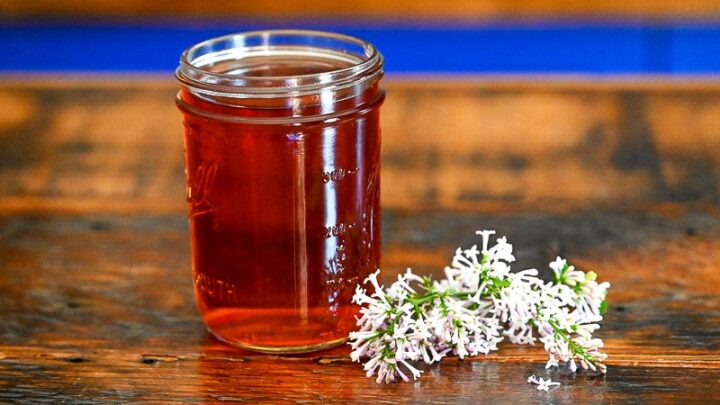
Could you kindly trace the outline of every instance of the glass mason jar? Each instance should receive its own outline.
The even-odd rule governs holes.
[[[176,102],[184,117],[187,190],[192,252],[192,269],[197,305],[210,332],[222,341],[250,350],[279,353],[306,352],[341,344],[354,327],[358,307],[350,303],[356,285],[380,265],[380,216],[379,195],[380,143],[379,108],[385,98],[381,85],[383,58],[373,45],[353,37],[316,31],[279,30],[250,32],[216,38],[192,46],[183,53],[176,74],[182,86]]]

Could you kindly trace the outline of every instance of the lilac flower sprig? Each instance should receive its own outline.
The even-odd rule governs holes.
[[[574,373],[579,367],[605,372],[603,342],[591,335],[598,327],[606,307],[605,299],[609,283],[597,283],[595,272],[581,272],[559,257],[549,265],[553,272],[553,281],[548,283],[540,279],[535,268],[512,273],[510,264],[516,260],[505,237],[498,238],[495,245],[489,247],[490,237],[496,232],[487,230],[477,232],[482,238],[482,248],[457,249],[450,266],[445,268],[445,278],[437,281],[416,275],[409,269],[387,288],[378,283],[379,270],[369,276],[365,282],[373,288],[371,293],[358,284],[352,301],[362,307],[357,323],[359,330],[350,333],[351,359],[358,362],[365,359],[364,368],[368,377],[375,375],[377,383],[420,378],[422,371],[415,366],[418,362],[431,364],[451,353],[461,358],[497,351],[497,344],[506,338],[513,343],[528,344],[542,343],[549,356],[547,368],[556,367],[563,363]]]

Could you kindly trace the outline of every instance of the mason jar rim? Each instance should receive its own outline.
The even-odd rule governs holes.
[[[298,97],[324,91],[340,90],[352,86],[357,86],[358,82],[373,81],[382,75],[383,57],[374,45],[361,39],[347,35],[315,30],[262,30],[231,34],[209,39],[189,47],[182,53],[179,66],[176,71],[176,76],[180,82],[197,92],[210,97],[255,98]],[[253,54],[271,57],[294,53],[313,55],[350,62],[350,66],[309,74],[266,76],[247,76],[222,72],[213,72],[206,68],[216,62],[240,59]]]

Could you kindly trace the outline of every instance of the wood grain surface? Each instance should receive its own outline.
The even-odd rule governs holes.
[[[552,208],[555,204],[610,205],[621,203],[668,202],[719,203],[720,195],[720,86],[693,83],[684,86],[588,85],[555,83],[546,85],[439,82],[416,83],[399,80],[387,84],[387,100],[383,108],[383,203],[384,207],[469,208],[489,204],[519,206],[530,204]],[[38,82],[23,85],[13,81],[0,82],[0,138],[0,192],[1,210],[51,207],[82,212],[90,208],[182,212],[184,185],[181,119],[173,103],[176,86],[173,82],[119,82],[112,85]]]
[[[94,403],[188,401],[383,403],[705,403],[720,396],[720,91],[716,85],[502,85],[474,82],[463,84],[390,81],[383,116],[383,264],[387,278],[409,266],[421,273],[438,274],[456,246],[473,244],[476,228],[496,228],[517,246],[518,269],[547,262],[559,254],[611,282],[610,309],[601,332],[609,354],[607,375],[552,373],[564,385],[545,394],[524,382],[530,374],[545,375],[542,348],[505,345],[496,353],[460,361],[451,358],[429,368],[418,383],[378,386],[347,358],[347,347],[303,356],[267,356],[244,352],[220,344],[207,335],[193,303],[185,206],[180,117],[173,104],[175,86],[172,82],[68,83],[0,82],[0,268],[0,402],[25,401]]]

